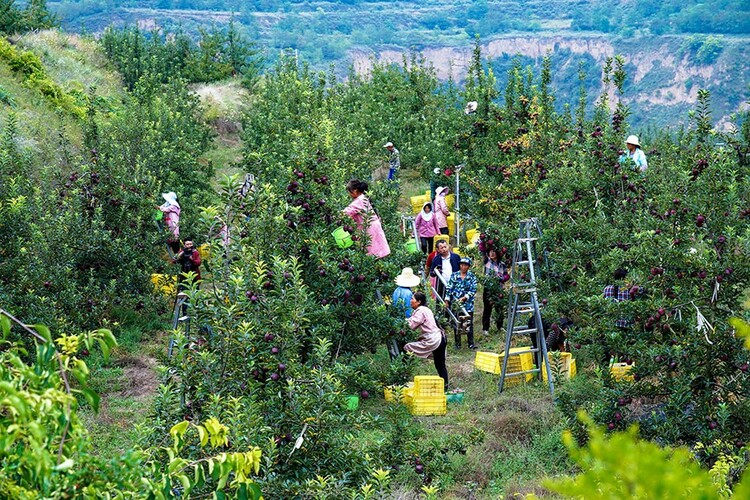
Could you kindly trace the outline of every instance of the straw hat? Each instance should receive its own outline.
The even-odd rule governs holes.
[[[638,137],[635,135],[629,135],[626,140],[626,144],[630,144],[634,145],[638,147],[641,147]]]
[[[441,194],[449,189],[447,186],[442,186],[437,188],[436,188],[435,192],[436,196]]]
[[[420,280],[419,276],[416,276],[411,268],[407,267],[402,270],[401,274],[396,277],[394,281],[398,286],[411,288],[419,285],[421,280]]]
[[[172,192],[168,192],[166,193],[162,193],[162,197],[169,203],[173,205],[178,205],[176,193]]]

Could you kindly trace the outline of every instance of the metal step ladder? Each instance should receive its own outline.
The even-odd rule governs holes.
[[[522,376],[528,373],[538,374],[541,379],[541,372],[540,359],[544,361],[550,393],[554,395],[554,385],[549,362],[536,286],[538,276],[536,270],[536,242],[541,240],[542,232],[539,220],[535,218],[520,220],[519,237],[514,244],[513,259],[510,273],[511,279],[511,290],[509,296],[508,317],[501,375],[499,385],[499,392],[503,391],[506,377],[517,376]],[[513,335],[536,336],[536,349],[532,346],[525,350],[515,351],[514,355],[532,353],[536,364],[533,369],[517,372],[508,373],[507,369]],[[532,314],[534,318],[534,326],[529,328],[528,324],[516,325],[516,321],[525,314]]]
[[[179,292],[174,303],[173,313],[171,326],[173,331],[182,330],[186,339],[188,338],[190,327],[190,315],[184,314],[189,306],[188,301],[188,295],[183,292]],[[174,334],[170,339],[168,347],[168,358],[171,358],[172,356],[176,341]]]

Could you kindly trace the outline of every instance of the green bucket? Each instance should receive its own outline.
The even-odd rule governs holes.
[[[420,251],[416,242],[414,239],[410,239],[405,243],[405,247],[408,253],[416,253]]]
[[[352,411],[357,409],[359,406],[359,397],[357,396],[348,396],[347,399],[347,408]]]
[[[153,214],[153,216],[154,220],[159,221],[163,220],[164,214],[160,209],[156,209]]]
[[[348,248],[353,245],[353,241],[351,237],[350,233],[344,230],[342,225],[332,232],[332,234],[337,244],[341,248]]]
[[[464,397],[464,393],[462,392],[460,393],[450,393],[446,394],[446,399],[448,403],[463,403]]]

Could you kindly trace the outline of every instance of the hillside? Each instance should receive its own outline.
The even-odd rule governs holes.
[[[417,49],[434,65],[441,79],[462,82],[475,35],[482,38],[484,55],[491,59],[501,90],[515,58],[539,71],[542,56],[551,54],[558,108],[577,103],[579,91],[579,64],[584,68],[587,93],[594,96],[600,92],[602,66],[606,57],[621,53],[626,58],[629,82],[623,99],[632,107],[631,123],[639,130],[681,126],[701,87],[712,91],[713,122],[726,131],[730,117],[748,98],[748,37],[750,30],[746,3],[729,0],[714,0],[710,2],[600,2],[559,0],[552,3],[520,0],[509,2],[451,2],[439,0],[424,2],[317,1],[309,2],[264,1],[240,3],[219,0],[174,2],[130,1],[110,9],[90,1],[72,2],[65,0],[49,3],[61,16],[66,29],[98,32],[111,24],[137,24],[143,29],[179,29],[191,32],[210,25],[223,25],[233,20],[265,51],[268,62],[273,62],[281,51],[290,49],[315,68],[324,69],[335,63],[339,76],[345,76],[350,65],[360,72],[366,72],[373,59],[401,63],[404,53]]]
[[[11,44],[20,50],[27,50],[39,57],[50,80],[77,101],[82,102],[86,94],[93,90],[99,98],[113,106],[122,94],[119,75],[111,69],[95,42],[76,35],[67,35],[55,30],[50,30],[11,38]],[[64,156],[77,153],[81,146],[81,123],[68,114],[62,113],[35,87],[27,84],[6,64],[0,64],[0,89],[10,98],[4,105],[0,105],[0,123],[5,124],[10,113],[15,113],[20,145],[28,149],[39,164],[52,164],[64,160]]]

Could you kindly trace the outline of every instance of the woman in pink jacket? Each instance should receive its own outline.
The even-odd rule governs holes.
[[[434,236],[441,234],[437,222],[437,218],[432,209],[432,203],[426,202],[423,206],[422,210],[415,219],[415,225],[420,241],[420,245],[423,252],[427,254],[431,253],[433,248]]]
[[[449,234],[447,219],[450,213],[445,197],[451,190],[447,187],[438,187],[435,192],[436,193],[435,200],[435,216],[439,230],[439,234]]]
[[[167,242],[174,253],[180,250],[179,233],[179,224],[181,209],[180,205],[174,192],[162,193],[162,196],[165,200],[165,203],[158,207],[163,213],[163,219],[169,234]]]
[[[357,225],[360,230],[366,227],[369,238],[369,243],[367,249],[367,253],[378,258],[382,258],[390,254],[390,249],[383,230],[380,218],[375,212],[369,200],[365,194],[369,186],[366,182],[353,179],[348,182],[346,188],[353,201],[342,211],[351,217]]]

